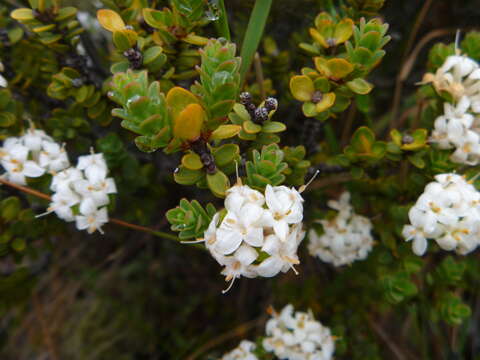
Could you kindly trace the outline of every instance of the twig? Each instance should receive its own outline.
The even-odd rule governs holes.
[[[356,106],[353,102],[350,106],[347,116],[346,122],[342,133],[341,140],[341,144],[343,148],[347,143],[351,132],[351,131],[354,119],[355,119],[356,111]]]
[[[194,360],[204,353],[208,350],[228,340],[238,337],[243,336],[245,333],[259,325],[265,321],[265,316],[260,317],[260,318],[246,322],[227,332],[221,335],[210,340],[203,345],[199,348],[192,354],[185,359],[187,360]]]
[[[426,0],[423,5],[420,11],[414,24],[408,40],[400,63],[402,68],[405,63],[409,54],[414,41],[417,35],[419,29],[432,3],[432,0]],[[392,124],[396,117],[399,105],[401,92],[401,84],[399,84],[399,78],[397,77],[396,81],[394,101],[393,103],[391,115],[392,117]],[[400,87],[400,89],[397,88]]]
[[[59,360],[58,353],[49,328],[45,320],[44,316],[43,311],[40,306],[38,299],[37,294],[32,294],[32,301],[34,308],[35,314],[39,322],[41,329],[44,341],[49,353],[52,360]]]
[[[254,56],[254,64],[256,76],[256,79],[259,86],[259,88],[261,99],[265,99],[266,98],[266,94],[264,86],[264,78],[262,66],[260,57],[258,52],[256,52]]]
[[[178,239],[176,236],[169,234],[165,232],[159,231],[146,227],[134,224],[129,223],[119,219],[114,218],[110,218],[109,221],[120,226],[144,232],[149,233],[156,236],[171,240],[178,241]],[[23,192],[45,200],[51,201],[51,197],[49,195],[22,185],[15,184],[0,177],[0,183],[5,185],[16,189]]]
[[[378,326],[372,318],[368,316],[367,319],[368,323],[371,328],[378,336],[380,338],[385,342],[391,351],[396,357],[397,359],[402,360],[408,360],[408,358],[402,353],[400,349],[395,343],[380,326]]]
[[[334,184],[346,182],[347,182],[353,179],[350,173],[343,173],[345,174],[340,174],[328,177],[322,178],[313,182],[309,187],[307,187],[306,191],[309,191],[325,187]]]
[[[447,29],[440,29],[434,30],[425,35],[417,44],[416,46],[405,62],[402,64],[401,70],[396,79],[394,97],[391,114],[390,130],[396,127],[396,115],[398,111],[399,106],[403,88],[403,84],[409,75],[418,56],[420,52],[427,44],[429,42],[435,38],[447,35],[456,33],[457,29],[451,28]]]

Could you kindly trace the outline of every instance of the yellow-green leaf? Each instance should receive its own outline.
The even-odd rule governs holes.
[[[173,119],[179,116],[180,112],[182,112],[188,105],[193,104],[199,104],[199,100],[194,94],[187,90],[183,88],[179,87],[172,87],[167,94],[166,98],[166,102],[172,114]]]
[[[102,9],[97,11],[97,18],[102,27],[111,32],[120,31],[125,29],[125,24],[122,18],[115,11],[107,9]]]
[[[195,153],[188,153],[183,156],[181,162],[184,167],[191,170],[199,170],[203,168],[203,164],[201,160],[199,155]]]
[[[215,174],[207,174],[207,183],[209,188],[215,196],[223,198],[224,197],[225,197],[226,190],[230,188],[230,183],[228,178],[222,171],[218,170],[217,170]]]
[[[229,125],[221,125],[214,131],[212,133],[210,137],[211,140],[220,140],[230,138],[235,136],[239,133],[242,128],[241,126],[237,125],[227,124]]]
[[[353,71],[353,65],[346,60],[341,58],[336,58],[328,60],[327,65],[328,68],[330,73],[328,76],[336,79],[342,79]]]
[[[357,94],[364,95],[368,94],[372,89],[373,85],[361,78],[358,78],[353,80],[346,83],[347,87]]]
[[[335,45],[341,44],[348,40],[352,35],[353,33],[353,22],[350,18],[346,18],[338,23],[335,28],[334,35],[335,41]]]
[[[329,46],[325,39],[322,35],[318,30],[314,28],[310,28],[309,31],[310,34],[313,39],[323,47],[326,48],[330,47]]]
[[[243,128],[246,133],[251,134],[255,134],[261,131],[263,127],[251,121],[245,121],[243,124]]]
[[[32,9],[26,8],[21,8],[13,11],[12,10],[11,17],[14,19],[21,22],[24,21],[32,20],[34,19],[34,15]]]
[[[336,95],[332,92],[324,94],[322,94],[322,98],[317,104],[316,102],[315,108],[318,113],[322,112],[332,107],[335,102]]]
[[[200,135],[203,124],[205,120],[206,115],[204,109],[198,104],[190,104],[184,108],[174,120],[174,136],[180,139],[185,140],[193,140],[197,139]]]
[[[290,80],[290,89],[294,98],[300,101],[304,102],[311,101],[312,95],[315,91],[313,82],[308,76],[304,75],[293,76]]]

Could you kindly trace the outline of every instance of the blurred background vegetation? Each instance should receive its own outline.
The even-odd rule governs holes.
[[[465,283],[464,301],[471,307],[472,316],[460,326],[432,324],[425,314],[430,312],[427,289],[421,289],[420,294],[403,289],[399,300],[390,287],[403,287],[402,276],[390,279],[392,283],[379,284],[379,271],[399,266],[388,251],[375,249],[366,261],[338,270],[311,257],[302,245],[300,275],[296,276],[291,272],[271,279],[240,279],[229,293],[220,295],[225,284],[219,273],[219,266],[210,256],[197,248],[110,226],[106,227],[106,235],[89,236],[72,230],[59,221],[33,220],[26,203],[5,202],[16,192],[1,187],[2,215],[0,229],[13,218],[19,219],[18,228],[27,229],[27,249],[20,240],[17,255],[0,259],[0,359],[5,360],[43,359],[94,360],[215,359],[244,338],[253,339],[263,334],[269,304],[279,309],[289,302],[299,309],[312,309],[317,317],[338,336],[336,359],[480,359],[479,325],[480,321],[480,266],[477,253],[458,263],[446,255],[434,254],[434,266],[426,265],[426,275],[450,285]],[[355,123],[372,125],[378,134],[386,134],[393,113],[399,118],[409,106],[409,98],[426,69],[429,49],[438,41],[453,42],[457,31],[480,30],[480,4],[478,0],[386,0],[381,16],[389,25],[392,39],[385,49],[387,53],[381,65],[369,79],[375,85],[368,112],[351,114]],[[113,173],[121,189],[116,212],[124,219],[168,231],[164,213],[177,204],[181,196],[203,200],[205,192],[175,184],[170,176],[179,158],[160,153],[144,154],[122,141],[114,131],[108,134],[100,127],[84,130],[85,124],[80,116],[72,121],[79,152],[91,145],[91,140],[79,141],[92,130],[97,140],[96,147],[110,158]],[[264,86],[267,93],[278,98],[280,105],[276,117],[287,124],[288,130],[281,141],[285,145],[305,145],[309,155],[314,156],[321,145],[322,127],[316,119],[306,120],[298,103],[292,100],[288,87],[288,79],[310,60],[297,46],[308,39],[308,29],[329,0],[274,0],[260,52],[266,82]],[[253,0],[225,0],[234,42],[242,40]],[[305,212],[306,219],[313,218],[308,207],[324,205],[326,197],[338,195],[340,186],[332,185],[324,194],[309,197]],[[94,15],[102,1],[72,0],[64,2]],[[3,16],[17,6],[25,6],[27,2],[20,0],[0,0]],[[416,257],[406,254],[401,265],[414,272],[420,266]],[[85,37],[106,45],[109,34],[86,33]],[[255,74],[251,72],[246,85],[259,97]],[[28,251],[34,260],[25,267],[19,267],[23,251]],[[340,135],[345,118],[340,118],[335,126]],[[209,36],[217,36],[212,25],[205,30]],[[108,77],[108,65],[99,63],[104,72]],[[103,56],[105,49],[100,46],[97,52]],[[55,114],[55,119],[63,118],[60,111]],[[16,63],[23,60],[10,54]],[[51,127],[62,130],[55,122]]]

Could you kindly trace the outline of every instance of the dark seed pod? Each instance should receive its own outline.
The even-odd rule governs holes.
[[[316,104],[317,103],[321,101],[323,97],[323,94],[319,91],[315,91],[312,96],[312,102]]]
[[[253,99],[251,94],[248,92],[242,92],[239,96],[240,99],[240,103],[246,106],[250,104],[252,104],[253,106],[252,101]]]
[[[402,144],[411,144],[415,141],[413,137],[410,135],[404,135],[402,138]]]
[[[269,112],[273,110],[276,110],[278,106],[278,102],[276,98],[270,97],[268,97],[265,101],[264,107],[265,105],[265,107]]]
[[[255,122],[260,123],[265,121],[268,120],[269,111],[264,107],[260,107],[255,110]]]
[[[143,58],[142,54],[139,50],[134,48],[131,48],[127,50],[122,54],[129,60],[131,68],[136,69],[138,69],[142,67],[143,62]]]

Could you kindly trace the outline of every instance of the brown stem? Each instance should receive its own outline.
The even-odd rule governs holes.
[[[408,360],[407,356],[404,355],[400,349],[395,343],[387,334],[381,326],[377,325],[376,321],[374,320],[369,316],[368,315],[367,320],[369,325],[372,330],[376,333],[378,337],[384,341],[387,345],[388,347],[398,360]]]
[[[160,231],[155,230],[150,228],[126,222],[122,220],[114,218],[110,218],[109,221],[120,226],[152,234],[163,238],[177,241],[178,239],[176,236]],[[0,177],[0,183],[5,185],[16,189],[25,193],[47,200],[51,201],[51,197],[49,195],[22,185],[15,184]]]
[[[422,23],[432,3],[432,0],[426,0],[423,5],[420,11],[414,24],[405,48],[402,58],[401,63],[400,62],[402,68],[405,65],[408,55]],[[397,113],[400,101],[402,83],[399,83],[400,81],[399,77],[397,77],[394,95],[394,100],[392,108],[392,119],[391,123],[394,123]]]
[[[417,44],[414,49],[402,65],[401,70],[396,79],[395,86],[393,103],[391,113],[390,130],[397,126],[396,116],[400,103],[403,88],[403,84],[409,75],[418,56],[420,52],[427,44],[429,42],[435,38],[455,33],[457,29],[452,28],[448,29],[440,29],[434,30],[426,34]]]
[[[188,360],[194,360],[204,353],[208,350],[228,340],[232,339],[236,337],[243,337],[248,331],[264,322],[266,317],[262,316],[260,318],[241,324],[235,328],[212,339],[203,345],[199,348],[192,354],[185,359]]]
[[[52,360],[59,360],[58,353],[51,333],[47,323],[44,317],[43,311],[38,300],[37,294],[33,294],[32,299],[33,306],[34,308],[35,314],[39,322],[45,344]]]
[[[256,75],[256,79],[259,86],[259,88],[261,99],[265,99],[266,97],[266,92],[264,86],[264,78],[261,61],[260,57],[258,52],[256,52],[254,56],[254,64]]]

